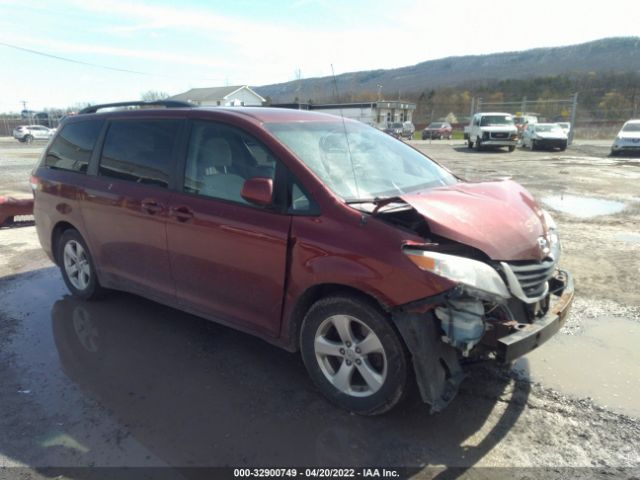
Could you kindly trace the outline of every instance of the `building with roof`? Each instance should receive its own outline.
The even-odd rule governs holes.
[[[265,99],[245,84],[238,86],[215,87],[203,88],[193,88],[186,92],[175,95],[169,98],[172,100],[186,101],[198,106],[261,106],[265,103]]]
[[[383,129],[392,123],[401,123],[407,121],[412,121],[413,112],[416,108],[416,104],[409,102],[398,100],[382,100],[375,102],[347,103],[339,104],[317,104],[301,103],[275,104],[274,107],[289,108],[319,111],[325,113],[341,116],[359,121],[372,126]]]

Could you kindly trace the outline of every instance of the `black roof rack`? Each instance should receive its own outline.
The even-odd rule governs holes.
[[[194,106],[193,104],[185,102],[172,100],[159,100],[157,101],[139,101],[121,102],[95,105],[87,107],[78,112],[78,114],[86,114],[95,113],[99,110],[108,108],[127,107],[131,107],[135,106],[140,107],[154,107],[156,106],[168,108],[190,108]]]

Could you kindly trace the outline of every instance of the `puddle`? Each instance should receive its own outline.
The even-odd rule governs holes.
[[[619,233],[614,236],[614,237],[617,241],[618,240],[631,243],[635,243],[640,244],[640,234],[630,233]]]
[[[602,316],[585,323],[583,332],[578,335],[567,335],[559,334],[536,350],[517,360],[513,367],[514,371],[525,378],[570,395],[581,397],[590,397],[598,404],[632,416],[640,416],[640,348],[640,324],[629,320],[607,316]]]
[[[554,210],[572,215],[579,218],[589,218],[602,215],[608,215],[617,213],[621,211],[625,208],[625,204],[621,202],[590,197],[586,197],[571,195],[559,195],[543,197],[542,202]]]

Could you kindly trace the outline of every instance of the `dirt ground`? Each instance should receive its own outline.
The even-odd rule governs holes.
[[[307,378],[300,358],[254,338],[130,295],[116,293],[99,302],[87,303],[69,298],[58,272],[39,249],[33,226],[0,231],[0,467],[24,466],[24,476],[52,476],[45,467],[102,466],[276,466],[299,465],[405,466],[414,478],[586,478],[639,477],[640,464],[640,296],[636,280],[640,271],[640,158],[608,158],[609,143],[576,141],[566,152],[473,152],[460,142],[416,141],[412,144],[467,180],[484,180],[509,177],[522,183],[549,209],[558,224],[563,245],[561,265],[574,273],[578,297],[567,324],[557,336],[506,371],[487,365],[474,365],[452,405],[442,413],[430,416],[416,398],[386,416],[365,419],[337,410],[322,399]],[[23,146],[10,139],[0,139],[0,194],[29,195],[28,174],[43,145]]]

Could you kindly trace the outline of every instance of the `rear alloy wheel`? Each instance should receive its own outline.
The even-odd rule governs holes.
[[[74,229],[64,231],[58,242],[58,250],[57,257],[63,278],[68,288],[73,295],[83,299],[91,299],[99,297],[103,292],[97,278],[93,261],[86,244],[79,233]]]
[[[310,376],[318,388],[330,401],[352,412],[364,415],[374,415],[386,412],[398,403],[406,392],[408,379],[406,355],[402,342],[386,317],[372,304],[352,296],[335,296],[318,301],[309,311],[303,323],[300,340],[302,357]]]

